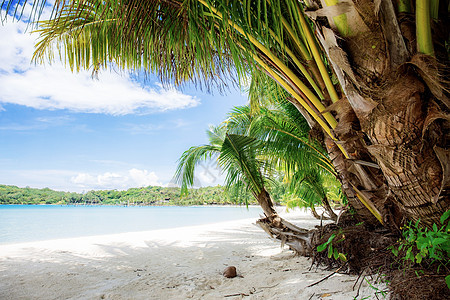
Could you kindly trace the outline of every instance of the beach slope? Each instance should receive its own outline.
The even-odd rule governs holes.
[[[357,277],[337,274],[316,285],[307,287],[333,272],[314,267],[309,271],[311,261],[303,257],[295,257],[291,251],[280,248],[280,243],[270,239],[255,223],[254,219],[244,220],[173,229],[46,241],[5,245],[0,245],[0,299],[242,299],[352,299],[356,296],[359,283],[353,288]],[[306,214],[298,212],[284,217],[303,227],[312,227],[318,222]],[[363,282],[359,291],[358,300],[368,296],[375,299],[375,290]],[[221,274],[227,266],[236,266],[238,277],[226,278]]]

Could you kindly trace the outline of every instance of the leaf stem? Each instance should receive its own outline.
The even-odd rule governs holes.
[[[432,40],[431,30],[430,7],[430,0],[416,0],[416,34],[418,51],[421,53],[432,56],[434,56],[434,50]]]

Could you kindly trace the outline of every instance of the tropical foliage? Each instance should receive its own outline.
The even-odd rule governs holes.
[[[225,122],[229,131],[249,135],[262,141],[263,157],[278,173],[283,175],[283,182],[287,185],[284,201],[288,207],[310,207],[315,215],[314,206],[321,205],[326,209],[331,218],[336,219],[336,216],[330,206],[328,199],[342,204],[346,200],[341,191],[341,186],[336,178],[336,174],[326,152],[320,144],[309,136],[309,128],[307,122],[295,107],[287,101],[279,100],[276,104],[268,105],[270,109],[261,106],[258,111],[252,113],[250,107],[239,107],[234,109]]]
[[[92,190],[85,193],[73,193],[52,190],[48,188],[43,189],[25,188],[21,188],[14,186],[0,185],[0,204],[47,204],[70,205],[175,205],[206,205],[215,204],[219,205],[248,203],[255,204],[250,194],[243,193],[238,197],[228,194],[222,186],[197,188],[198,189],[190,189],[189,194],[180,198],[180,188],[174,187],[166,187],[152,186],[137,188],[131,188],[123,191],[115,190]]]
[[[194,174],[196,165],[203,160],[210,159],[216,157],[219,165],[226,173],[226,186],[239,190],[243,188],[248,188],[248,190],[261,205],[267,217],[276,214],[273,208],[273,203],[268,194],[266,188],[268,177],[263,175],[268,171],[266,162],[258,159],[258,152],[261,152],[262,146],[261,142],[255,138],[243,135],[229,134],[224,126],[211,127],[208,132],[210,144],[191,148],[184,152],[179,162],[175,176],[177,181],[181,184],[182,190],[185,191],[187,187],[193,185]]]
[[[396,246],[391,247],[392,251],[395,256],[399,256],[400,252],[404,253],[404,257],[401,257],[406,261],[411,261],[420,264],[425,259],[430,259],[434,262],[442,263],[443,268],[448,267],[450,255],[450,224],[449,220],[450,214],[450,210],[442,215],[440,219],[440,225],[434,224],[432,230],[425,228],[419,226],[419,220],[415,223],[411,222],[403,228],[402,234],[403,238],[399,240],[397,248]]]
[[[229,191],[243,190],[247,188],[261,205],[271,206],[270,191],[280,185],[272,178],[283,178],[283,184],[285,188],[283,199],[289,207],[310,207],[314,210],[314,205],[323,205],[332,219],[337,217],[332,210],[327,197],[331,195],[328,190],[333,188],[338,191],[340,184],[335,178],[334,169],[321,145],[308,137],[309,128],[304,118],[290,103],[282,101],[274,105],[267,105],[271,108],[260,107],[258,111],[252,113],[249,106],[237,107],[230,113],[226,121],[216,127],[212,127],[208,132],[210,143],[202,146],[192,147],[183,154],[179,162],[176,178],[181,185],[183,190],[194,184],[194,171],[197,164],[204,160],[216,158],[219,164],[227,175],[226,182]],[[274,213],[268,208],[266,216]]]

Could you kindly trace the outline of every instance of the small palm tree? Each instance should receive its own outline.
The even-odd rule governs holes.
[[[176,173],[175,178],[182,185],[182,191],[185,191],[187,187],[193,185],[195,166],[203,160],[216,157],[219,165],[227,174],[225,182],[227,187],[246,187],[251,192],[262,208],[266,218],[262,219],[257,222],[268,234],[279,239],[284,243],[302,255],[310,255],[312,250],[311,241],[313,233],[307,230],[299,228],[283,219],[280,218],[274,207],[271,197],[266,188],[274,171],[270,160],[261,159],[262,155],[265,151],[264,143],[256,138],[243,135],[232,134],[226,132],[226,126],[220,126],[211,128],[208,132],[210,144],[191,148],[184,152],[179,162]]]
[[[273,206],[273,202],[266,188],[267,179],[263,174],[266,164],[257,157],[261,150],[261,143],[257,139],[247,136],[226,133],[226,126],[211,127],[208,133],[210,144],[196,147],[192,147],[183,153],[179,161],[175,177],[176,181],[180,183],[182,188],[182,192],[186,191],[188,186],[194,185],[194,176],[195,166],[204,160],[210,159],[214,157],[217,158],[218,163],[222,170],[226,172],[225,186],[230,187],[234,186],[248,188],[260,205],[267,218],[276,219],[278,215]]]
[[[334,169],[324,149],[308,136],[309,128],[305,119],[291,103],[281,101],[271,105],[271,110],[261,105],[256,113],[252,113],[249,106],[237,107],[229,114],[229,118],[225,122],[229,132],[245,134],[259,139],[264,146],[263,158],[271,163],[275,169],[284,174],[284,180],[287,184],[287,191],[291,196],[300,201],[290,201],[291,204],[295,203],[301,207],[311,207],[314,212],[314,204],[323,206],[331,219],[336,220],[337,216],[332,210],[327,197],[329,186],[340,188],[340,184],[336,179]]]

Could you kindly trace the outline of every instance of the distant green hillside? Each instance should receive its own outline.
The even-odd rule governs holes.
[[[29,188],[21,188],[14,186],[0,185],[0,204],[87,204],[92,205],[96,204],[111,205],[198,205],[221,204],[236,204],[241,202],[245,202],[245,198],[252,204],[254,199],[249,194],[239,197],[230,195],[224,191],[224,187],[220,186],[195,189],[190,189],[189,194],[180,198],[180,188],[174,187],[167,187],[151,186],[140,188],[132,188],[125,191],[107,190],[90,191],[82,194],[57,191],[52,190],[48,188],[41,189]]]

